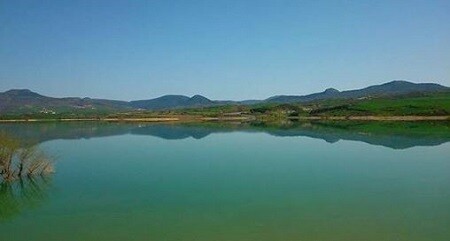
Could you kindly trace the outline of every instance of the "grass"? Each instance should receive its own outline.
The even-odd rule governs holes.
[[[0,182],[7,182],[25,177],[31,177],[35,175],[41,175],[53,172],[52,162],[50,157],[35,145],[24,145],[23,141],[15,138],[5,133],[0,133]]]
[[[450,93],[439,93],[437,94],[413,97],[403,96],[405,97],[389,98],[378,98],[362,100],[350,100],[346,101],[338,100],[333,103],[332,101],[321,103],[321,107],[316,109],[311,113],[321,116],[367,116],[371,115],[376,116],[445,116],[450,115]]]
[[[355,108],[360,109],[366,110],[370,112],[375,113],[382,115],[450,115],[450,94],[444,95],[443,93],[442,95],[428,96],[411,98],[389,99],[378,99],[370,101],[363,101],[355,105]]]

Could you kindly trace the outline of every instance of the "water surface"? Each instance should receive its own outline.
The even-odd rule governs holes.
[[[418,240],[450,240],[450,142],[448,124],[414,124],[379,126],[357,126],[302,123],[293,125],[274,126],[263,124],[246,125],[230,124],[185,125],[88,123],[46,123],[40,124],[2,124],[0,129],[25,138],[36,140],[41,147],[57,157],[55,175],[39,178],[34,182],[3,184],[0,188],[0,240],[240,240]]]

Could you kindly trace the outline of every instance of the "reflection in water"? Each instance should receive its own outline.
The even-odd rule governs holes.
[[[8,131],[22,138],[30,139],[40,142],[57,139],[74,139],[100,137],[128,134],[156,136],[167,140],[190,138],[200,139],[214,133],[223,133],[236,131],[247,132],[263,132],[271,135],[283,137],[288,136],[292,137],[299,136],[321,139],[331,143],[341,140],[349,140],[365,142],[370,144],[384,146],[396,149],[403,149],[418,146],[433,146],[442,144],[450,141],[450,122],[446,121],[428,122],[377,122],[339,121],[291,122],[287,121],[280,123],[221,123],[217,122],[195,123],[169,124],[141,123],[119,123],[97,122],[47,123],[28,123],[0,124],[0,130]]]
[[[40,149],[37,145],[30,144],[25,140],[12,137],[6,133],[0,133],[0,221],[12,218],[26,209],[36,207],[45,198],[50,179],[44,176],[53,172],[53,166],[52,162],[45,152]]]
[[[12,218],[29,209],[33,209],[38,207],[43,201],[47,199],[47,192],[51,184],[51,177],[42,175],[30,177],[24,177],[20,179],[10,182],[0,182],[0,222],[8,220]]]
[[[398,148],[420,145],[435,145],[449,141],[448,123],[358,123],[354,122],[276,123],[215,123],[191,124],[109,123],[93,122],[89,123],[53,123],[0,125],[0,130],[9,129],[10,133],[42,142],[47,140],[88,138],[100,136],[123,135],[119,137],[93,139],[89,141],[51,141],[42,146],[61,156],[53,184],[62,191],[52,192],[45,183],[35,188],[29,180],[24,179],[26,186],[17,181],[1,187],[0,206],[1,213],[0,240],[72,240],[247,240],[332,240],[336,241],[359,240],[403,240],[413,241],[426,240],[447,241],[450,234],[448,230],[450,207],[448,144],[432,148],[414,148],[404,151],[398,151],[355,143],[327,144],[342,140],[356,140]],[[240,134],[218,134],[235,131]],[[315,141],[310,138],[320,138],[326,141]]]

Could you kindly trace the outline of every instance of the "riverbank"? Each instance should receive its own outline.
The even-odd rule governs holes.
[[[74,118],[52,119],[18,119],[0,120],[0,123],[35,122],[68,122],[91,121],[122,122],[193,122],[216,121],[252,121],[261,119],[255,116],[220,117],[206,117],[184,116],[177,116],[175,117],[160,117],[138,118]],[[450,116],[306,116],[304,117],[288,117],[287,120],[339,120],[370,121],[450,121]],[[264,117],[260,120],[267,120]]]
[[[289,119],[294,120],[345,120],[366,121],[446,121],[450,120],[450,116],[335,116],[317,117],[311,116],[313,117],[289,117]]]
[[[213,121],[249,121],[257,119],[253,117],[197,117],[187,116],[185,117],[160,117],[138,118],[74,118],[52,119],[18,119],[0,120],[0,123],[5,123],[12,122],[10,123],[23,122],[68,122],[91,121],[95,121],[118,122],[190,122]]]

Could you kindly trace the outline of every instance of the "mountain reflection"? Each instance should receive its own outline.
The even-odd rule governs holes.
[[[0,182],[0,221],[8,220],[12,218],[29,209],[33,209],[39,207],[42,202],[47,199],[47,192],[51,184],[51,178],[48,176],[36,176],[32,177],[25,177],[12,182]]]
[[[403,149],[418,146],[434,146],[450,141],[450,122],[446,121],[428,122],[373,122],[339,121],[332,122],[326,121],[304,122],[294,122],[287,121],[278,123],[224,123],[216,122],[171,124],[139,123],[80,122],[58,123],[16,123],[0,124],[0,130],[12,133],[18,137],[41,142],[58,139],[73,139],[102,137],[128,134],[153,136],[169,140],[191,138],[200,139],[216,133],[241,132],[261,132],[280,137],[307,137],[319,139],[332,143],[342,140],[360,141],[374,145],[379,145],[395,149]]]

